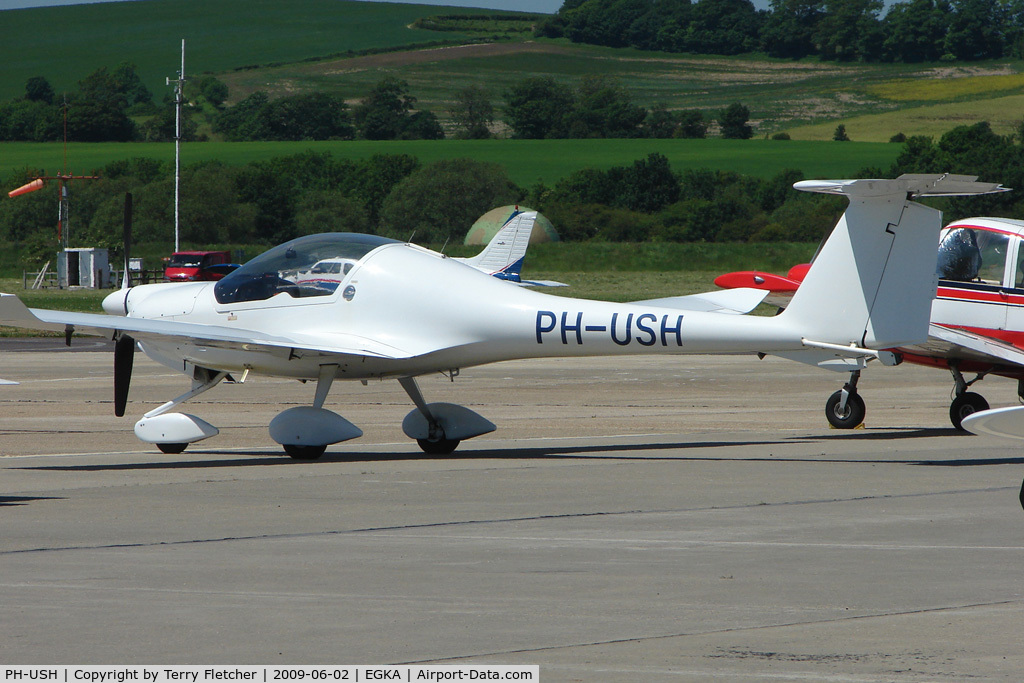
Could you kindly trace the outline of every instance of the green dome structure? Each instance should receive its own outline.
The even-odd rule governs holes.
[[[528,207],[508,205],[493,209],[487,212],[474,223],[465,237],[464,244],[481,246],[486,245],[501,228],[514,211],[534,211]],[[559,241],[559,236],[550,220],[538,213],[530,239],[530,244]]]

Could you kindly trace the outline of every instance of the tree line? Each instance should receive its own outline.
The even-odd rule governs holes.
[[[186,85],[185,97],[188,105],[183,108],[182,137],[188,141],[202,141],[207,138],[199,133],[201,119],[216,133],[230,141],[272,140],[391,139],[441,139],[445,135],[434,113],[414,109],[416,99],[409,94],[407,82],[391,77],[381,80],[352,111],[342,97],[328,93],[315,92],[272,99],[264,92],[254,93],[233,106],[224,106],[229,94],[226,84],[207,74]],[[0,103],[0,141],[50,142],[62,140],[66,131],[69,140],[83,142],[130,141],[163,142],[176,138],[176,107],[169,94],[158,104],[140,79],[133,64],[124,63],[111,70],[103,66],[78,83],[78,90],[58,96],[45,77],[37,76],[27,79],[23,96]]]
[[[213,76],[204,76],[185,87],[188,106],[183,109],[182,136],[185,141],[204,141],[200,123],[226,141],[277,141],[443,139],[447,135],[435,113],[419,107],[407,81],[391,76],[381,79],[351,108],[340,94],[313,92],[273,98],[260,90],[227,107],[228,87]],[[514,83],[502,93],[501,119],[512,138],[704,138],[716,121],[723,137],[748,138],[753,134],[747,123],[751,112],[738,102],[710,117],[700,110],[669,111],[663,104],[647,108],[635,104],[631,92],[612,77],[590,75],[567,84],[550,77],[528,77]],[[176,135],[175,106],[169,96],[158,104],[140,80],[132,64],[124,63],[112,70],[101,68],[79,83],[78,91],[58,98],[44,76],[28,79],[23,96],[0,104],[0,141],[60,141],[63,136],[65,115],[69,141],[172,141]],[[448,108],[452,136],[462,139],[494,138],[499,117],[490,92],[476,84],[457,89]]]
[[[1024,0],[912,0],[893,4],[883,16],[883,0],[771,0],[770,11],[758,11],[749,0],[578,0],[566,0],[557,13],[538,25],[536,35],[567,38],[575,42],[658,51],[729,55],[760,51],[775,57],[800,59],[809,55],[836,61],[898,62],[965,61],[1024,56]]]
[[[581,138],[705,138],[712,123],[716,123],[723,138],[750,139],[753,131],[749,125],[750,111],[743,103],[734,103],[722,109],[712,119],[700,110],[668,110],[663,104],[657,104],[648,109],[635,104],[629,91],[612,78],[598,75],[583,76],[575,86],[562,83],[550,77],[529,77],[514,84],[505,92],[505,120],[514,138],[528,139]]]
[[[152,100],[152,95],[142,82],[133,64],[123,63],[112,69],[100,68],[78,83],[78,90],[59,98],[48,81],[42,76],[30,77],[26,83],[24,96],[0,104],[0,141],[58,141],[63,138],[66,123],[68,139],[85,142],[110,141],[127,141],[140,139],[142,134],[130,116],[144,114],[155,115],[157,110]]]
[[[257,243],[272,244],[305,234],[334,231],[373,233],[428,244],[462,239],[477,218],[493,207],[518,203],[543,211],[566,241],[739,242],[817,241],[846,207],[842,198],[795,192],[791,185],[805,176],[795,168],[766,179],[710,169],[673,170],[664,155],[652,154],[628,165],[604,169],[582,169],[549,186],[541,183],[526,188],[515,185],[499,165],[462,158],[425,164],[410,155],[377,155],[360,160],[337,159],[331,153],[307,152],[235,167],[212,161],[184,167],[182,178],[182,240],[190,244]],[[173,182],[170,164],[135,157],[96,170],[104,179],[72,187],[73,220],[70,229],[76,243],[120,248],[123,193],[134,193],[134,240],[171,243]],[[938,139],[909,137],[894,164],[888,169],[862,168],[857,177],[894,177],[902,173],[930,173],[940,170],[974,175],[1012,187],[1024,187],[1024,130],[1008,137],[995,134],[986,122],[953,129]],[[54,225],[55,189],[45,190],[12,199],[0,194],[0,241],[28,243],[41,262],[50,258],[57,246]],[[970,215],[1022,215],[1024,198],[1017,192],[975,198],[936,200],[950,220]],[[39,173],[25,168],[3,180],[4,191],[20,186]]]

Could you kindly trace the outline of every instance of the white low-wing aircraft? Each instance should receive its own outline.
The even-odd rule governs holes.
[[[426,402],[414,378],[437,371],[455,377],[461,368],[521,358],[634,354],[774,354],[786,357],[874,357],[893,364],[895,356],[883,350],[927,338],[930,303],[936,289],[934,266],[942,213],[912,201],[915,197],[988,193],[1003,189],[968,176],[908,175],[892,180],[804,181],[796,189],[846,195],[850,203],[786,310],[776,317],[744,316],[766,296],[763,290],[742,289],[621,304],[551,296],[509,284],[465,264],[424,248],[371,235],[336,233],[305,236],[271,249],[219,281],[146,285],[114,291],[102,304],[109,315],[29,309],[13,295],[0,295],[0,325],[95,334],[115,339],[115,414],[124,414],[135,344],[153,359],[192,378],[191,390],[142,416],[134,428],[137,436],[167,452],[181,452],[188,444],[219,433],[201,418],[171,410],[213,387],[231,373],[272,375],[317,381],[313,405],[286,409],[270,422],[270,436],[296,459],[316,459],[328,445],[361,436],[361,429],[322,406],[335,379],[396,378],[417,407],[404,418],[402,430],[428,453],[451,453],[461,441],[495,430],[493,423],[464,406]],[[328,259],[346,259],[355,264],[334,289],[305,285],[291,276]]]

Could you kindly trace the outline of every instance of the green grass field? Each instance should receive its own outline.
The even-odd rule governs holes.
[[[940,79],[920,79],[916,80],[902,79],[875,84],[868,87],[866,91],[892,101],[901,102],[928,101],[947,101],[982,96],[988,99],[1000,93],[1015,93],[1024,89],[1024,74],[1010,74]]]
[[[438,13],[438,7],[343,0],[302,0],[299,4],[272,0],[148,0],[144,2],[115,2],[44,8],[0,11],[0,30],[4,68],[0,72],[0,100],[22,95],[26,79],[40,74],[50,80],[56,91],[75,88],[77,82],[100,66],[112,67],[124,61],[133,62],[158,102],[166,91],[164,77],[173,77],[180,66],[181,38],[186,39],[186,74],[229,71],[246,66],[298,61],[333,54],[443,40],[460,40],[461,34],[408,28],[417,18]],[[448,8],[447,13],[463,13],[469,10]]]
[[[944,133],[959,125],[970,125],[982,121],[990,122],[993,132],[1003,135],[1016,133],[1024,116],[1024,94],[965,102],[948,103],[925,106],[907,107],[887,113],[843,119],[792,128],[787,131],[794,140],[813,141],[826,141],[832,139],[837,125],[842,122],[851,141],[874,142],[884,142],[900,131],[907,135],[924,135],[938,139]]]
[[[540,181],[550,185],[576,170],[588,167],[600,168],[627,165],[656,151],[667,156],[675,169],[714,168],[767,178],[785,169],[800,168],[808,178],[847,176],[869,166],[889,167],[901,148],[894,144],[751,140],[619,140],[599,140],[367,141],[236,143],[209,142],[182,145],[182,165],[216,159],[235,165],[309,150],[328,151],[339,158],[363,158],[379,153],[408,153],[427,163],[443,159],[465,157],[502,164],[514,182],[526,188]],[[166,143],[73,143],[68,145],[68,170],[78,174],[100,169],[112,161],[145,156],[173,163],[174,145]],[[0,143],[0,178],[25,167],[52,173],[62,169],[63,145],[56,143]]]

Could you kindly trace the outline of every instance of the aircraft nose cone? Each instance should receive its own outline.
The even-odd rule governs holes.
[[[106,296],[102,303],[102,307],[105,312],[111,315],[119,315],[123,316],[128,313],[127,304],[127,296],[131,289],[120,289]]]

